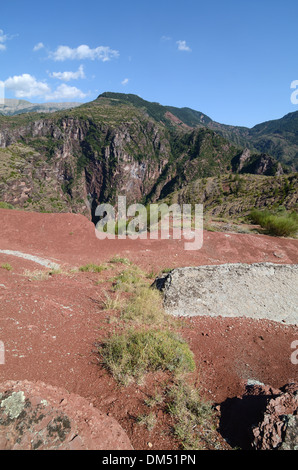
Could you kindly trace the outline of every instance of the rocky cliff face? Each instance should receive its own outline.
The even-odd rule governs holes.
[[[22,206],[26,203],[26,197],[30,202],[34,193],[33,183],[55,179],[60,189],[59,197],[64,203],[64,209],[85,212],[90,211],[90,200],[101,202],[115,201],[117,195],[126,195],[129,202],[140,201],[151,189],[169,160],[171,149],[163,131],[149,121],[144,124],[137,121],[133,123],[124,123],[116,128],[103,124],[98,124],[89,119],[85,120],[74,118],[63,118],[58,120],[46,119],[39,119],[16,128],[7,126],[0,130],[0,146],[6,150],[1,152],[2,158],[3,175],[1,200]],[[13,174],[13,179],[7,174],[13,167],[11,159],[13,153],[17,153],[19,160],[18,171]],[[31,181],[24,184],[22,176],[25,165]],[[27,189],[25,194],[21,189],[24,185]],[[6,168],[5,163],[11,162]],[[15,191],[18,186],[19,191]]]
[[[246,173],[262,175],[270,176],[274,175],[279,176],[284,174],[284,169],[281,164],[269,155],[265,154],[260,154],[254,153],[247,148],[232,161],[234,169],[237,173]]]

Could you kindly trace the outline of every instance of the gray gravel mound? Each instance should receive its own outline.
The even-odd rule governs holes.
[[[60,265],[49,260],[32,255],[12,250],[4,250],[0,249],[0,253],[4,254],[18,257],[29,260],[46,267],[52,269],[59,269]]]
[[[164,305],[167,312],[175,316],[197,316],[201,315],[231,317],[247,317],[255,319],[266,319],[293,325],[298,325],[298,265],[279,265],[271,263],[240,264],[227,264],[211,266],[188,267],[174,269],[164,277],[156,279],[154,285],[164,293]]]

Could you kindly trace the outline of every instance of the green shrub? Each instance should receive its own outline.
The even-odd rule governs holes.
[[[116,380],[125,385],[134,380],[140,380],[148,371],[167,370],[176,373],[190,372],[195,370],[195,364],[193,354],[190,350],[188,344],[182,339],[175,334],[169,331],[153,330],[133,332],[132,331],[119,335],[116,334],[102,344],[99,351],[101,355],[103,363],[113,375]]]
[[[280,217],[276,216],[270,216],[267,220],[266,225],[265,227],[269,234],[286,237],[295,235],[298,229],[298,222],[293,219],[293,218],[285,216]]]
[[[298,217],[296,213],[291,213],[284,210],[281,210],[275,213],[271,212],[267,210],[262,211],[258,210],[253,210],[250,215],[252,222],[257,224],[264,228],[266,232],[271,235],[287,237],[288,236],[293,236],[297,233],[298,229]]]
[[[14,209],[14,206],[8,203],[4,202],[0,202],[0,209]]]

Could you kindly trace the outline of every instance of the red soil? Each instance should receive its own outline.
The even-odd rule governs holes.
[[[44,281],[31,280],[23,274],[26,269],[31,271],[45,269],[31,261],[0,253],[0,264],[8,263],[14,268],[10,271],[0,268],[0,339],[5,344],[5,364],[0,366],[0,383],[9,380],[41,381],[51,385],[64,388],[87,399],[96,407],[114,417],[127,432],[135,449],[148,449],[148,441],[153,445],[152,449],[176,449],[177,443],[169,430],[169,418],[161,407],[158,411],[158,426],[150,433],[136,422],[136,416],[149,412],[143,402],[147,395],[159,388],[164,380],[164,374],[149,375],[143,385],[120,388],[100,365],[94,346],[117,327],[107,321],[112,312],[102,309],[100,300],[103,296],[103,291],[112,288],[109,279],[114,275],[115,270],[104,271],[100,274],[80,273],[55,275]],[[27,213],[19,211],[0,210],[0,250],[15,250],[52,260],[68,269],[90,263],[100,264],[116,255],[127,258],[147,272],[158,272],[165,268],[203,265],[207,264],[268,262],[293,264],[298,262],[298,241],[265,236],[214,232],[204,232],[204,244],[200,251],[185,251],[183,240],[99,240],[95,237],[93,224],[81,215]],[[217,404],[242,393],[247,379],[254,379],[278,388],[287,383],[298,379],[298,366],[291,363],[291,343],[298,338],[298,328],[268,321],[255,321],[248,319],[237,319],[198,317],[182,321],[181,333],[188,342],[196,357],[197,371],[195,380],[207,397]]]

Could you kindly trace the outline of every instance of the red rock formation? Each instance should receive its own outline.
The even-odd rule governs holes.
[[[126,434],[114,418],[108,416],[92,406],[83,398],[77,395],[68,393],[65,389],[53,387],[40,382],[33,383],[26,381],[15,382],[11,381],[0,385],[0,450],[57,450],[133,450]]]

